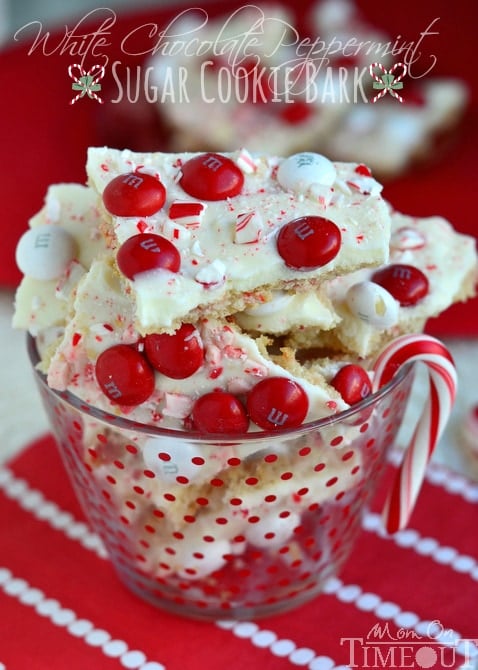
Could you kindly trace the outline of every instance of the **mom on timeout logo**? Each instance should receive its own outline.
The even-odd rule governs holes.
[[[348,651],[348,668],[368,669],[385,668],[425,670],[423,669],[441,670],[447,668],[454,668],[458,670],[478,670],[478,639],[461,639],[454,630],[445,628],[439,620],[424,623],[422,634],[413,629],[405,628],[392,629],[389,622],[376,624],[372,626],[365,637],[340,637],[340,644]]]

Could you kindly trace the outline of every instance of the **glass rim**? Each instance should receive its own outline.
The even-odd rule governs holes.
[[[27,332],[27,351],[35,376],[49,394],[55,395],[62,401],[67,403],[78,412],[94,418],[115,428],[143,434],[149,437],[178,438],[192,442],[204,443],[229,444],[241,442],[265,442],[274,439],[302,435],[341,423],[348,420],[372,406],[393,391],[413,370],[413,363],[406,363],[400,367],[389,382],[360,402],[341,412],[307,422],[296,427],[271,430],[259,430],[241,434],[227,433],[206,433],[195,431],[158,427],[132,420],[112,413],[89,404],[70,391],[66,390],[62,391],[51,388],[47,383],[46,375],[36,367],[40,360],[36,345],[35,337]]]

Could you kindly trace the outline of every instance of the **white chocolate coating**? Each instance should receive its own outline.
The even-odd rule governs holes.
[[[411,217],[393,211],[389,264],[404,264],[414,266],[423,272],[427,278],[429,285],[427,294],[414,305],[400,306],[395,319],[396,308],[388,296],[378,287],[373,289],[374,294],[381,296],[384,302],[380,302],[381,316],[376,316],[372,299],[369,303],[361,290],[358,302],[350,299],[350,291],[357,292],[356,284],[369,284],[374,270],[364,269],[326,282],[326,293],[339,319],[338,325],[326,333],[327,343],[340,351],[344,349],[361,357],[369,357],[388,341],[401,333],[421,331],[429,318],[437,316],[455,302],[464,300],[474,295],[478,274],[476,247],[475,239],[468,235],[458,234],[446,220],[438,216],[423,218]],[[308,346],[321,346],[324,334],[308,328],[306,332],[291,336],[291,345],[302,346],[308,339]],[[369,285],[367,293],[373,291]]]
[[[167,197],[165,205],[157,214],[149,217],[111,217],[110,231],[114,246],[119,245],[142,229],[169,237],[181,253],[181,270],[176,274],[162,269],[141,273],[128,286],[134,293],[136,305],[136,328],[142,333],[177,327],[181,321],[220,312],[227,314],[264,300],[261,293],[276,286],[285,287],[308,281],[313,282],[326,276],[346,273],[363,266],[375,266],[387,260],[390,221],[387,207],[379,194],[380,186],[377,182],[374,194],[347,187],[347,182],[358,177],[354,164],[333,164],[319,156],[320,174],[324,173],[328,182],[336,175],[330,190],[331,198],[327,205],[320,198],[290,191],[278,182],[276,173],[285,163],[290,178],[291,159],[273,159],[260,156],[256,158],[256,171],[244,174],[244,186],[240,194],[224,201],[208,201],[199,226],[188,230],[176,223],[182,234],[171,236],[170,220],[167,214],[170,203],[188,196],[177,181],[181,166],[191,158],[193,154],[137,154],[127,151],[89,149],[87,168],[90,183],[100,196],[112,178],[141,166],[142,170],[154,171],[166,187]],[[320,216],[330,219],[339,227],[342,239],[340,250],[336,257],[324,266],[304,272],[287,267],[276,249],[276,236],[282,225],[306,215]],[[256,243],[238,243],[236,232],[237,216],[245,212],[255,212],[264,226]],[[240,152],[224,155],[237,163]],[[323,171],[324,160],[327,170]]]

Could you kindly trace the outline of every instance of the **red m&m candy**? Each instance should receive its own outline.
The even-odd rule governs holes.
[[[154,234],[142,233],[128,238],[122,245],[118,251],[116,260],[120,271],[128,278],[133,279],[135,275],[143,272],[161,268],[173,272],[179,272],[181,259],[180,254],[176,247],[167,239],[159,235]]]
[[[138,217],[151,216],[161,209],[166,199],[166,190],[163,184],[151,174],[136,172],[118,175],[108,183],[103,192],[103,201],[106,209],[115,216],[128,217],[133,216]]]
[[[269,377],[260,382],[249,392],[247,400],[247,407],[250,418],[260,427],[267,430],[296,427],[302,424],[308,411],[309,404],[307,394],[299,384],[287,377]]]
[[[128,345],[118,344],[101,353],[96,362],[95,369],[96,379],[104,394],[114,403],[128,406],[141,404],[149,398],[153,392],[155,384],[154,372],[143,356],[134,348]]]
[[[204,358],[204,350],[195,326],[185,323],[173,334],[162,333],[146,335],[145,340],[145,355],[153,367],[163,374],[174,379],[184,379],[195,373],[202,365]]]
[[[215,153],[206,153],[194,157],[182,165],[179,183],[186,193],[201,200],[217,201],[238,195],[241,191],[244,181],[244,176],[240,168],[228,157]]]
[[[319,216],[303,216],[287,223],[281,228],[277,240],[277,251],[288,267],[299,270],[311,270],[325,265],[335,258],[341,247],[341,234],[339,228],[331,221]]]
[[[221,391],[213,391],[202,396],[195,402],[192,412],[192,419],[194,428],[202,432],[224,434],[231,433],[238,434],[247,432],[249,425],[249,420],[242,404],[238,398],[232,394]]]
[[[411,306],[415,304],[425,297],[429,291],[429,281],[425,274],[419,269],[414,266],[402,264],[392,264],[377,271],[372,275],[371,280],[384,288],[399,302],[401,306]]]
[[[370,394],[372,390],[372,385],[368,374],[361,366],[353,364],[347,364],[341,368],[332,380],[331,384],[341,395],[343,399],[347,404],[352,405],[358,403]]]

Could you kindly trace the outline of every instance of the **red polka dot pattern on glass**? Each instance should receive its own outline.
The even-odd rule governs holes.
[[[306,433],[301,427],[288,433],[274,432],[274,437],[223,442],[216,436],[212,442],[198,439],[196,434],[148,435],[105,424],[69,406],[60,396],[47,396],[51,418],[69,471],[80,499],[89,511],[92,523],[102,538],[119,575],[138,594],[166,608],[212,619],[235,610],[277,612],[318,593],[325,579],[337,573],[350,551],[361,524],[361,512],[374,490],[376,480],[385,468],[385,450],[392,444],[403,415],[410,384],[407,377],[368,411]]]

